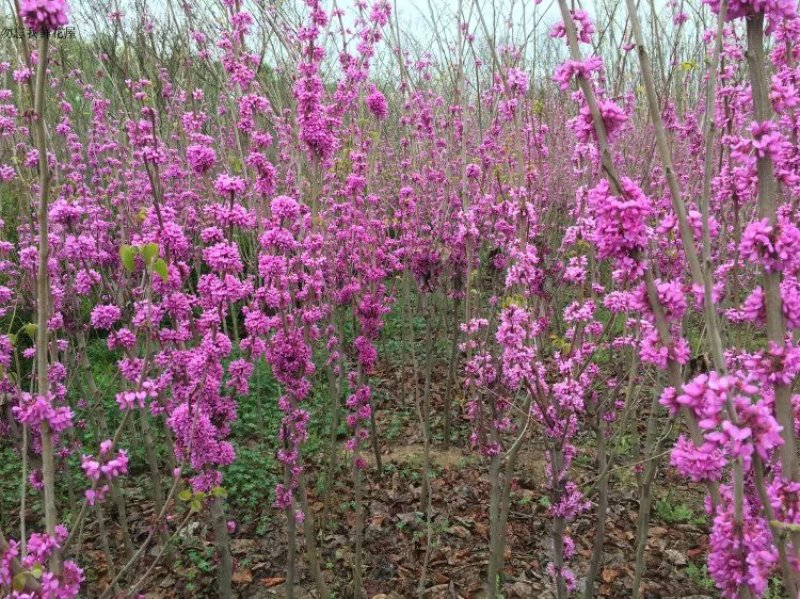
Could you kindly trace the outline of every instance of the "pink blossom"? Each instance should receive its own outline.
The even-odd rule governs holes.
[[[20,16],[25,26],[37,32],[52,32],[67,25],[68,21],[67,16],[67,3],[63,0],[22,0],[20,7]]]

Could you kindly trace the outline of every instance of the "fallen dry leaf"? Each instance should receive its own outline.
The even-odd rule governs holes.
[[[602,569],[601,577],[604,583],[610,584],[620,575],[620,571],[616,568],[606,567]]]
[[[251,569],[237,569],[232,576],[232,582],[238,584],[247,584],[253,582],[253,575]]]

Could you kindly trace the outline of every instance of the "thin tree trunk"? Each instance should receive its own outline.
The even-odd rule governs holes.
[[[49,44],[49,37],[44,35],[39,38],[33,125],[35,138],[38,151],[39,185],[38,231],[37,312],[36,351],[37,386],[38,393],[49,398],[48,363],[49,282],[48,261],[49,256],[48,223],[48,209],[50,178],[47,155],[47,145],[44,125],[45,97]],[[46,531],[51,537],[55,536],[55,531],[58,521],[55,493],[55,467],[54,450],[50,426],[47,421],[43,421],[40,426]],[[56,573],[60,573],[60,553],[57,549],[51,555],[49,568]]]
[[[285,599],[294,599],[294,587],[296,576],[296,528],[295,507],[293,502],[286,507],[285,512],[287,523],[287,576],[285,586]],[[284,468],[284,485],[287,490],[292,488],[292,476],[287,464]],[[284,447],[288,450],[288,434],[284,430]]]
[[[500,478],[500,456],[496,455],[491,457],[490,472],[490,492],[489,511],[490,529],[489,558],[487,578],[487,599],[497,599],[498,593],[500,565],[498,557],[498,548],[500,545],[499,516],[500,506],[499,496]]]
[[[98,531],[102,549],[106,558],[108,569],[108,574],[113,581],[116,577],[116,574],[113,556],[110,548],[107,531],[105,526],[103,505],[99,502],[95,504],[94,509],[98,525]],[[118,583],[114,583],[112,587],[115,593],[120,594],[120,589]]]
[[[496,555],[497,569],[498,575],[504,567],[505,552],[507,537],[507,525],[511,502],[511,485],[517,461],[518,453],[521,444],[515,444],[512,448],[506,455],[505,460],[501,460],[502,469],[500,478],[501,486],[499,504],[498,503],[499,514],[497,531],[498,535],[497,540],[497,546],[493,549]]]
[[[597,455],[597,466],[601,476],[598,485],[598,497],[596,514],[595,535],[591,562],[587,576],[584,597],[590,599],[594,596],[594,587],[602,562],[605,541],[608,506],[608,483],[609,479],[607,447],[607,441],[605,430],[604,412],[601,401],[598,405],[596,421]]]
[[[353,592],[355,599],[362,599],[363,595],[362,570],[363,544],[363,529],[364,525],[363,506],[362,472],[357,462],[358,456],[358,451],[357,449],[353,459],[354,479],[355,521],[355,550],[353,580]]]
[[[451,412],[452,397],[456,375],[456,369],[458,358],[459,321],[460,299],[454,299],[453,313],[452,317],[451,344],[448,373],[444,399],[444,419],[443,434],[444,438],[443,445],[445,450],[449,448],[451,439],[451,421],[452,417]]]
[[[564,535],[566,522],[564,518],[556,516],[554,520],[553,532],[554,563],[556,571],[556,591],[558,599],[565,599],[567,593],[566,586],[566,582],[563,575],[563,569],[565,564],[564,555]],[[551,450],[551,462],[553,493],[552,504],[555,505],[560,501],[561,492],[561,484],[560,480],[563,461],[563,454],[560,440],[553,440],[554,446]]]
[[[747,17],[747,48],[746,55],[749,67],[755,120],[759,122],[768,121],[772,115],[766,67],[764,44],[764,14],[760,13]],[[785,384],[776,384],[774,390],[776,419],[782,428],[781,433],[783,443],[780,449],[780,456],[783,476],[794,482],[800,481],[794,426],[794,412],[792,402],[793,380]],[[767,339],[781,349],[785,346],[786,326],[784,318],[781,291],[781,274],[764,268],[762,276],[766,310]],[[778,194],[771,156],[767,155],[757,157],[758,195],[758,216],[767,219],[772,226],[777,222]],[[791,557],[796,559],[800,553],[800,532],[794,530],[791,534],[793,553]],[[795,580],[786,581],[787,588],[798,588]]]
[[[154,512],[159,513],[163,504],[163,498],[161,484],[161,479],[156,451],[147,412],[144,408],[139,408],[140,423],[145,449],[146,458],[149,466],[153,496],[154,506]],[[163,535],[158,536],[163,537]]]
[[[316,583],[318,595],[320,599],[327,599],[329,592],[326,584],[322,576],[320,561],[320,556],[317,544],[317,530],[314,517],[310,510],[304,477],[301,475],[298,489],[301,508],[304,514],[303,529],[306,546],[306,551],[310,569]]]
[[[28,425],[23,423],[22,432],[22,459],[21,478],[20,501],[20,509],[19,513],[20,523],[20,535],[21,555],[26,555],[27,551],[27,534],[26,529],[27,507],[28,466]]]
[[[221,497],[213,497],[210,502],[210,510],[212,521],[212,525],[219,562],[219,566],[217,572],[218,595],[220,599],[229,599],[233,598],[232,585],[233,563],[230,546],[230,539],[223,505]]]
[[[338,447],[337,438],[339,423],[340,387],[340,378],[335,375],[333,369],[330,365],[327,367],[328,375],[328,383],[330,394],[330,428],[327,464],[327,471],[325,477],[325,483],[323,503],[324,505],[323,522],[327,522],[332,527],[334,523],[331,517],[333,492],[335,484],[335,475],[338,464]]]
[[[423,481],[421,502],[423,509],[429,504],[431,460],[431,407],[430,396],[433,361],[433,334],[432,317],[430,306],[431,298],[423,293],[422,300],[422,307],[425,317],[426,326],[425,331],[425,367],[421,414],[423,439]]]
[[[375,398],[370,397],[369,401],[370,405],[370,439],[376,462],[376,469],[379,476],[382,476],[383,469],[382,464],[382,460],[378,435],[376,419]]]
[[[631,593],[631,599],[639,599],[641,594],[640,589],[642,577],[645,569],[645,560],[646,544],[649,531],[650,516],[652,501],[652,486],[660,461],[653,456],[657,455],[658,413],[658,405],[659,394],[653,393],[647,424],[645,459],[648,459],[647,466],[640,488],[639,512],[637,521],[636,544],[633,585]]]

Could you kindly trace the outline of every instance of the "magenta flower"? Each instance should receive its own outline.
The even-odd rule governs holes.
[[[246,187],[246,183],[241,177],[227,175],[229,174],[222,173],[215,179],[214,186],[216,192],[221,195],[236,194],[244,193]]]
[[[121,317],[121,310],[116,305],[98,305],[92,311],[90,321],[93,327],[106,330],[110,329]]]
[[[367,98],[367,105],[369,110],[378,120],[382,121],[386,119],[388,115],[388,104],[385,97],[377,88],[373,87],[372,90]]]
[[[203,174],[212,168],[216,162],[216,153],[213,148],[199,144],[193,144],[187,147],[186,152],[187,161],[192,169],[199,174]]]
[[[676,442],[671,453],[671,462],[676,468],[680,474],[695,482],[712,481],[719,481],[727,464],[724,454],[714,443],[705,443],[697,448],[692,441],[681,435]]]
[[[781,219],[774,225],[770,225],[767,218],[750,223],[745,230],[741,242],[741,252],[744,257],[757,264],[761,264],[768,270],[775,272],[793,272],[800,269],[800,229],[793,223],[787,219]]]
[[[20,16],[25,26],[37,32],[44,33],[54,31],[67,25],[68,21],[67,14],[67,5],[65,0],[22,0],[20,7]]]
[[[623,197],[612,195],[608,182],[603,180],[589,192],[587,200],[588,205],[595,215],[596,227],[591,236],[598,249],[598,257],[622,259],[630,257],[645,248],[648,240],[646,221],[652,213],[652,202],[632,180],[624,177],[621,182]]]
[[[507,72],[507,81],[509,90],[512,95],[523,96],[528,92],[530,84],[528,75],[523,70],[515,68],[510,68]]]
[[[732,0],[728,4],[726,20],[732,20],[760,13],[768,14],[770,17],[792,19],[797,15],[797,10],[796,3],[791,0]],[[714,13],[719,14],[721,0],[704,0],[711,8]]]

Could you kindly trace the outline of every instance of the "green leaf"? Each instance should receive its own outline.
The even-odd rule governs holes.
[[[42,578],[43,572],[42,566],[40,564],[36,564],[31,570],[31,574],[34,578],[38,580]]]
[[[20,592],[24,590],[26,585],[27,579],[27,574],[24,572],[19,572],[12,578],[12,584],[13,590]]]
[[[141,253],[144,259],[146,265],[150,266],[159,255],[159,246],[155,243],[148,243],[142,248]]]
[[[527,301],[524,296],[519,294],[516,294],[505,297],[503,301],[503,308],[506,308],[512,305],[519,307],[527,307]]]
[[[36,323],[28,323],[21,328],[33,341],[35,339],[38,327]]]
[[[189,489],[183,489],[178,495],[179,499],[182,501],[186,502],[192,499],[192,491]]]
[[[163,259],[159,258],[160,259],[156,260],[151,269],[161,277],[162,281],[166,283],[168,279],[168,268],[167,263]]]
[[[124,267],[127,271],[131,272],[135,270],[135,256],[137,252],[136,248],[129,245],[122,245],[119,251],[121,260]]]
[[[202,504],[201,500],[197,498],[193,498],[190,503],[190,508],[192,512],[200,512],[202,508]]]
[[[224,487],[220,486],[215,486],[211,491],[212,495],[217,498],[227,498],[228,494],[227,490]]]

